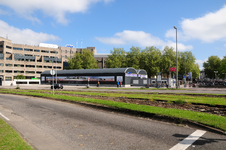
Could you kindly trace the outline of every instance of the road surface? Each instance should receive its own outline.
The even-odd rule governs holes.
[[[74,104],[41,98],[28,97],[24,96],[0,94],[0,117],[16,129],[26,141],[32,145],[37,149],[42,150],[63,150],[101,150],[146,150],[151,149],[155,150],[178,149],[197,150],[208,150],[206,149],[222,150],[226,149],[226,136],[187,127],[183,127],[175,125],[157,121],[115,113]]]

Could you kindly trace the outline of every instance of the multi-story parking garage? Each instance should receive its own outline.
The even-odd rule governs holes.
[[[22,75],[26,77],[26,79],[36,78],[40,78],[40,74],[46,70],[56,69],[58,70],[62,70],[63,68],[63,62],[68,62],[67,58],[71,58],[74,54],[80,52],[84,49],[82,48],[63,47],[51,44],[41,44],[36,46],[30,45],[18,44],[12,43],[12,41],[8,39],[0,37],[0,85],[4,84],[8,84],[15,79],[15,76],[20,75]],[[94,47],[88,47],[86,49],[92,50],[91,51],[95,54],[96,52],[96,48]]]

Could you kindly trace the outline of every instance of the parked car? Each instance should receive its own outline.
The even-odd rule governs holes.
[[[61,84],[54,84],[54,89],[63,89],[63,85]],[[53,85],[52,84],[51,89],[53,89]]]

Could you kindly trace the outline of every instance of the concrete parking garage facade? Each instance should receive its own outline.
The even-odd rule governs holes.
[[[55,69],[59,70],[63,70],[63,62],[67,62],[69,60],[66,58],[72,58],[73,55],[82,51],[84,48],[63,47],[51,44],[35,45],[18,44],[14,43],[13,44],[11,40],[1,37],[0,38],[0,85],[8,84],[15,80],[15,76],[20,75],[22,75],[26,77],[26,79],[39,78],[41,73],[47,70]],[[89,47],[85,48],[88,49],[93,52],[94,55],[96,52],[96,48],[94,47]]]

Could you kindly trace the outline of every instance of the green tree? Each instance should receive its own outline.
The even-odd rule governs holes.
[[[211,79],[215,78],[215,74],[214,71],[218,71],[219,72],[220,67],[221,63],[221,59],[217,56],[210,56],[207,61],[208,62],[205,62],[203,63],[204,71],[208,78],[213,78]]]
[[[126,53],[124,49],[122,48],[115,48],[109,52],[111,52],[111,55],[109,55],[107,60],[106,63],[107,68],[120,68],[127,67],[126,60]]]
[[[176,69],[176,53],[172,47],[170,49],[167,45],[162,52],[161,59],[161,63],[160,68],[162,69],[160,69],[163,74],[167,74],[168,77],[170,73],[169,70],[170,72],[170,67],[175,67]],[[174,73],[171,73],[171,78],[173,74]]]
[[[15,76],[15,79],[25,79],[27,78],[23,75],[19,75]]]
[[[192,77],[194,78],[198,78],[199,77],[200,69],[199,70],[199,65],[196,63],[197,64],[193,64],[190,72],[192,72]]]
[[[185,75],[185,71],[187,76],[188,72],[192,72],[192,76],[194,77],[198,75],[196,74],[199,74],[200,70],[199,72],[199,68],[197,68],[197,65],[195,63],[196,58],[195,57],[192,53],[191,51],[187,51],[183,52],[179,52],[179,63],[180,67],[179,67],[180,69],[178,70],[178,74],[183,75]]]
[[[98,68],[96,59],[94,58],[93,54],[90,50],[84,49],[83,49],[81,53],[75,53],[73,57],[71,58],[72,59],[68,58],[69,62],[68,60],[68,65],[67,69],[91,69]]]
[[[155,47],[151,46],[153,47],[145,47],[147,48],[143,50],[140,55],[140,69],[142,69],[146,70],[147,73],[149,78],[157,75],[160,70],[160,66],[159,68],[161,61],[161,51]]]
[[[224,56],[224,57],[221,61],[219,69],[220,77],[221,79],[225,79],[226,73],[226,56]]]
[[[140,69],[140,64],[141,52],[142,50],[138,47],[134,47],[130,48],[130,51],[125,54],[127,54],[126,57],[126,61],[127,67],[132,67],[136,69]]]

